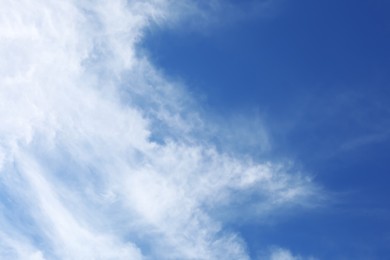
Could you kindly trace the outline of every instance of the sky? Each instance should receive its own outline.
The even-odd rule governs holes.
[[[390,18],[388,1],[230,0],[197,1],[193,0],[116,0],[106,1],[2,0],[0,8],[0,259],[260,259],[271,260],[356,259],[387,259],[390,254],[389,156],[390,152]]]

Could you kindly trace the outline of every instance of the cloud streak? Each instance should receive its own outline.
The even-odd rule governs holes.
[[[213,144],[202,138],[208,123],[196,108],[196,103],[183,87],[168,81],[137,51],[145,28],[156,23],[164,24],[176,19],[181,8],[172,1],[45,1],[5,1],[0,5],[0,181],[2,188],[0,199],[2,211],[0,218],[0,257],[26,259],[218,259],[228,255],[233,259],[249,259],[244,242],[238,234],[224,230],[225,217],[215,212],[221,211],[233,215],[234,209],[241,208],[257,217],[287,205],[305,204],[316,191],[315,185],[305,176],[290,173],[284,165],[271,162],[259,163],[247,158],[239,158],[215,148]],[[191,8],[191,2],[187,2],[186,8]],[[235,137],[228,140],[241,142]]]

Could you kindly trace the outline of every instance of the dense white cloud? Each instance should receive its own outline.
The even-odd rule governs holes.
[[[298,174],[290,175],[284,165],[271,162],[259,164],[247,158],[239,158],[217,149],[204,138],[208,123],[196,109],[196,104],[183,87],[168,81],[137,51],[144,29],[155,23],[169,23],[178,20],[181,9],[185,13],[192,7],[191,2],[176,3],[168,0],[132,1],[53,1],[3,0],[0,5],[0,179],[1,186],[0,201],[2,212],[0,216],[0,257],[27,259],[140,259],[147,258],[172,259],[248,259],[245,243],[238,235],[224,230],[224,218],[218,211],[234,215],[234,209],[239,208],[258,216],[287,205],[307,203],[316,190],[309,179]],[[238,134],[228,138],[232,142],[240,142]],[[237,133],[244,134],[242,126]]]

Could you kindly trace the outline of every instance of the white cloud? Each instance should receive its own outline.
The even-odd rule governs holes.
[[[290,175],[283,165],[268,162],[263,164],[224,153],[202,139],[204,126],[208,124],[197,111],[195,103],[183,87],[168,81],[143,57],[136,51],[145,27],[155,23],[165,23],[181,9],[173,0],[135,1],[53,1],[3,0],[0,5],[0,181],[3,188],[0,197],[0,205],[5,211],[0,218],[1,235],[0,258],[41,259],[138,259],[147,258],[170,259],[218,259],[228,255],[233,259],[248,259],[245,243],[238,235],[224,230],[223,218],[214,213],[220,208],[250,207],[257,216],[283,206],[302,203],[315,193],[315,186],[304,176]],[[240,142],[233,136],[230,142]]]
[[[273,251],[270,256],[270,260],[297,260],[302,259],[294,256],[293,256],[291,252],[285,249],[278,248],[274,250]]]
[[[185,31],[195,31],[199,33],[211,33],[210,28],[213,28],[221,26],[230,26],[235,23],[243,21],[246,21],[257,18],[268,19],[273,18],[278,15],[282,9],[285,0],[247,0],[243,1],[227,0],[218,0],[198,1],[184,0],[179,2],[170,1],[170,18],[164,26],[179,28],[183,29]]]
[[[316,258],[312,257],[305,257],[298,255],[294,255],[290,250],[283,248],[277,247],[273,247],[269,249],[267,253],[263,254],[260,255],[258,259],[265,260],[316,260]]]

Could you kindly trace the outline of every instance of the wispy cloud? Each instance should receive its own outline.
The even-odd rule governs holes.
[[[277,16],[283,8],[285,0],[247,0],[245,1],[223,0],[195,1],[185,0],[178,3],[171,4],[169,9],[171,10],[169,17],[170,17],[164,25],[169,27],[182,28],[186,31],[196,31],[200,33],[209,33],[211,28],[228,26],[238,22],[245,21],[261,17],[263,19],[269,19]]]
[[[239,158],[215,148],[213,144],[204,140],[203,126],[209,124],[196,109],[196,103],[183,86],[167,81],[137,50],[145,28],[153,23],[165,23],[182,8],[172,1],[50,1],[4,0],[0,7],[0,181],[2,188],[0,199],[2,210],[0,217],[0,257],[27,259],[141,259],[145,258],[172,259],[218,259],[228,255],[233,259],[248,259],[245,242],[236,234],[224,230],[224,218],[215,213],[219,208],[250,207],[257,216],[284,206],[305,203],[316,193],[316,188],[309,178],[298,174],[291,175],[285,166],[279,163],[267,162],[261,164],[247,158]],[[238,135],[229,137],[229,142],[240,142]]]
[[[288,250],[284,248],[277,247],[273,247],[268,250],[270,252],[263,254],[261,254],[259,259],[279,260],[316,260],[316,258],[310,257],[303,257],[298,255],[294,255],[293,253]]]

